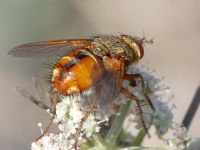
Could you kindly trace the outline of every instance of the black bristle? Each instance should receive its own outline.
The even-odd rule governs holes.
[[[47,79],[45,80],[47,84],[52,84],[52,81]]]
[[[52,69],[56,68],[55,67],[55,64],[53,63],[45,63],[43,64],[45,68]]]
[[[47,74],[42,77],[47,83],[52,84],[52,75],[51,74]]]
[[[47,77],[43,77],[43,79],[47,80],[51,80],[51,78]]]
[[[45,75],[44,76],[44,77],[51,78],[52,78],[52,75],[51,74],[47,74]]]
[[[58,63],[57,62],[57,66],[61,67],[59,68],[64,68],[64,66],[62,64]]]

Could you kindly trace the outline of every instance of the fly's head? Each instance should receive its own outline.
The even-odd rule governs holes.
[[[144,44],[148,43],[151,44],[153,43],[153,40],[146,40],[146,38],[142,38],[134,37],[127,35],[121,35],[120,38],[129,46],[132,51],[133,55],[133,57],[131,61],[132,63],[136,63],[143,58],[144,54]]]

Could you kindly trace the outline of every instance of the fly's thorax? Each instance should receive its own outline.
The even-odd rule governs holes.
[[[102,35],[94,38],[93,43],[93,53],[101,57],[106,56],[110,56],[110,57],[119,59],[120,58],[125,60],[125,63],[127,67],[133,63],[136,63],[142,58],[144,53],[141,39],[136,37],[132,37],[127,35],[114,36],[110,35]]]
[[[126,63],[127,64],[131,64],[134,60],[134,55],[132,50],[130,46],[124,41],[119,37],[118,36],[106,35],[102,35],[94,38],[93,45],[93,53],[101,57],[105,56],[109,56],[113,58],[122,59],[124,59]]]

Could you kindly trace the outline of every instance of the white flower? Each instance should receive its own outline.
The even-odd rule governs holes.
[[[187,147],[187,143],[189,140],[189,138],[186,133],[186,128],[182,127],[181,127],[177,125],[174,131],[175,131],[175,132],[168,141],[168,142],[170,149],[171,150],[185,150],[187,149],[186,145]]]
[[[72,120],[75,124],[80,123],[84,115],[82,111],[78,110],[75,108],[71,108],[69,112],[69,114]]]
[[[174,130],[174,132],[170,138],[168,140],[169,150],[200,150],[200,138],[191,138],[187,135],[187,131],[185,127],[181,127],[180,125],[176,124],[173,130]]]
[[[67,120],[64,120],[68,118],[66,116],[69,110],[70,103],[68,101],[70,100],[66,99],[63,99],[63,101],[59,103],[57,103],[56,108],[56,117],[55,122],[65,121]]]
[[[46,135],[41,138],[41,139],[36,142],[33,142],[31,146],[31,149],[34,150],[61,150],[72,149],[74,143],[67,139],[65,137],[61,132],[59,135],[50,134],[49,136]]]
[[[95,120],[94,116],[93,115],[89,115],[87,120],[85,121],[83,125],[83,129],[84,129],[86,133],[86,137],[90,137],[93,133],[95,130],[97,123]]]

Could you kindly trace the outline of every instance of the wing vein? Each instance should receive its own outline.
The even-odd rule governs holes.
[[[62,56],[71,51],[74,49],[80,48],[88,45],[91,44],[91,40],[81,39],[83,40],[77,39],[73,39],[75,40],[66,40],[48,41],[32,43],[25,44],[14,48],[9,51],[8,54],[19,58],[46,58]]]

